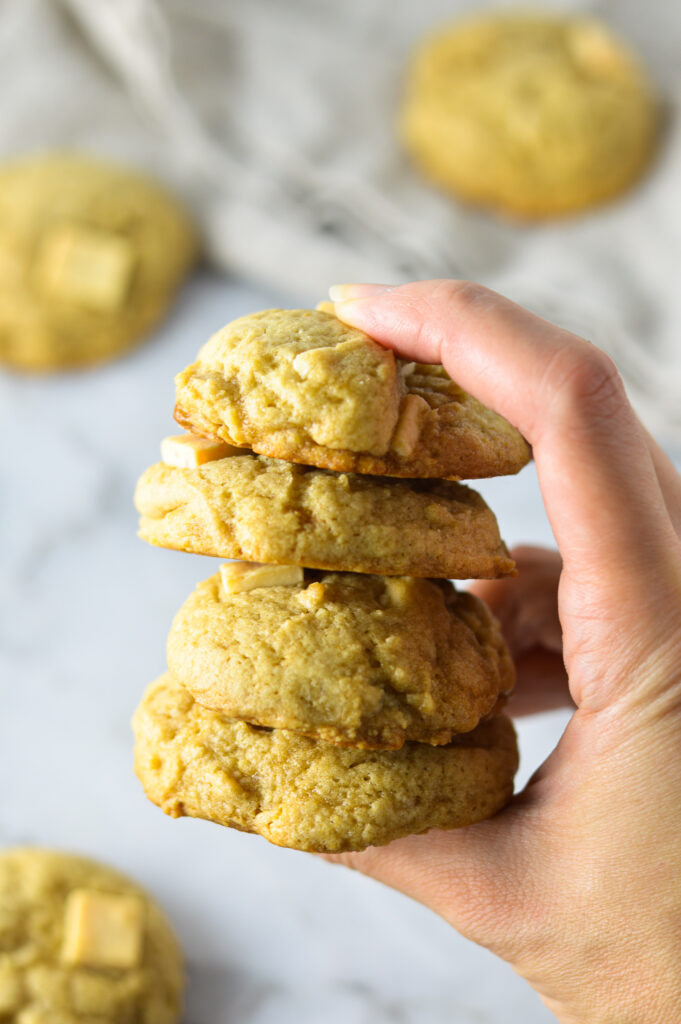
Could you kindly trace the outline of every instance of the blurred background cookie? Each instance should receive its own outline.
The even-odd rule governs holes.
[[[167,919],[152,899],[124,876],[97,862],[51,850],[35,848],[14,848],[0,854],[0,1020],[34,1024],[69,1024],[84,1021],[117,1024],[138,1021],[148,1024],[173,1024],[179,1019],[184,981],[181,952]]]
[[[658,134],[658,108],[652,88],[632,53],[603,25],[592,18],[535,14],[494,14],[467,20],[429,36],[416,53],[408,76],[402,116],[402,137],[417,166],[433,181],[469,201],[522,217],[544,217],[581,209],[620,193],[637,178],[651,158]]]
[[[198,252],[197,234],[181,205],[159,185],[137,174],[93,159],[72,155],[51,155],[10,164],[0,170],[0,362],[21,370],[44,372],[78,367],[106,360],[120,354],[149,332],[163,316]]]

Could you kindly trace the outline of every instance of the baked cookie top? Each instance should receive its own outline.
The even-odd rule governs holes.
[[[634,56],[604,25],[589,17],[542,14],[494,14],[471,18],[433,33],[417,50],[408,73],[401,122],[402,137],[416,164],[435,182],[469,200],[522,217],[540,217],[580,209],[615,195],[633,182],[647,164],[655,148],[659,125],[658,105],[651,86]]]
[[[141,514],[139,536],[152,544],[202,554],[253,561],[368,573],[468,579],[504,576],[514,573],[514,563],[501,539],[494,514],[476,492],[460,484],[437,480],[407,481],[327,471],[245,453],[215,460],[192,468],[156,463],[141,476],[135,494],[136,507]]]
[[[205,706],[258,725],[288,729],[342,745],[372,748],[399,748],[407,739],[436,744],[448,743],[453,733],[470,731],[514,685],[514,668],[496,621],[484,603],[469,593],[457,592],[450,582],[344,573],[300,572],[301,582],[227,592],[233,580],[219,573],[199,585],[176,615],[168,639],[168,664],[175,677]]]
[[[77,367],[105,360],[123,352],[154,326],[166,310],[180,282],[197,256],[198,237],[183,208],[164,188],[138,174],[92,158],[72,155],[53,155],[17,162],[0,167],[0,362],[21,370],[44,372]]]
[[[169,673],[150,685],[134,717],[136,771],[149,798],[171,816],[197,816],[262,836],[277,845],[318,852],[338,852],[382,844],[411,833],[465,826],[494,814],[510,800],[518,759],[513,726],[505,716],[498,716],[441,748],[411,742],[395,752],[340,748],[281,729],[263,729],[229,719],[199,705]]]
[[[82,1022],[121,1024],[172,1024],[179,1019],[184,981],[181,953],[171,927],[160,909],[144,891],[117,872],[93,861],[59,852],[34,848],[18,848],[0,852],[0,1020],[20,1024],[78,1024]]]
[[[517,472],[529,459],[528,445],[508,422],[463,391],[437,366],[406,363],[362,333],[324,311],[273,309],[245,316],[223,327],[201,348],[197,360],[176,377],[176,419],[184,426],[207,437],[214,437],[268,456],[339,471],[405,477],[477,478]]]

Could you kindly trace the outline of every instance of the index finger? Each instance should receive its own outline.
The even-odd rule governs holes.
[[[657,565],[669,563],[670,546],[676,543],[645,437],[626,396],[620,376],[610,358],[588,342],[550,324],[487,288],[464,281],[425,281],[351,298],[353,285],[333,291],[337,316],[408,358],[426,362],[441,362],[454,381],[507,418],[531,442],[547,512],[568,573],[608,580],[615,586],[630,583],[632,570],[649,579],[651,560]]]

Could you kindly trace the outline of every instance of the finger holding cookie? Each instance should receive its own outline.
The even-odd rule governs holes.
[[[536,640],[543,655],[557,655],[556,600],[570,693],[577,708],[555,750],[508,807],[491,819],[457,832],[434,832],[340,859],[427,904],[466,935],[509,961],[564,1024],[677,1020],[681,1015],[678,978],[681,949],[675,924],[681,913],[678,834],[681,773],[676,755],[681,739],[681,546],[678,535],[681,480],[668,459],[639,423],[612,362],[593,345],[543,321],[486,288],[465,282],[434,281],[396,287],[344,286],[331,290],[337,316],[408,358],[441,362],[463,387],[508,419],[532,444],[542,494],[562,559],[549,566],[545,555],[518,555],[519,569],[530,569],[515,595],[505,580],[477,584],[499,615],[519,669],[528,645]],[[544,706],[561,690],[559,667],[543,662],[549,671]]]

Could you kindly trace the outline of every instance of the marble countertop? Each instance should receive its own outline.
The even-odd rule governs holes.
[[[478,1024],[547,1024],[554,1019],[524,982],[494,956],[464,940],[430,912],[374,882],[308,855],[272,847],[263,840],[192,819],[171,820],[147,802],[133,773],[130,718],[145,685],[164,670],[165,641],[171,618],[195,583],[213,571],[207,559],[148,547],[137,539],[132,494],[137,475],[158,456],[159,439],[172,431],[173,377],[214,329],[237,315],[291,300],[203,273],[187,288],[173,316],[153,340],[128,357],[98,370],[42,379],[0,376],[0,531],[3,553],[0,586],[0,761],[4,785],[0,809],[0,846],[29,842],[75,850],[109,861],[147,886],[167,909],[186,949],[190,979],[184,1024]],[[552,543],[532,466],[516,477],[483,482],[480,488],[496,512],[506,541]],[[521,785],[555,743],[565,724],[566,713],[553,713],[520,723]]]

